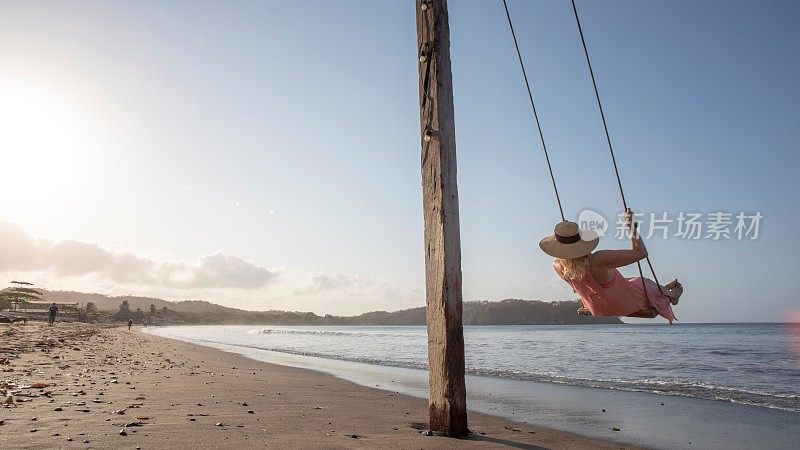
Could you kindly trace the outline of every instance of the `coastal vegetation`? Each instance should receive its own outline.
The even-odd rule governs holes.
[[[43,294],[41,290],[32,287],[32,283],[21,281],[11,281],[12,286],[4,290],[0,291],[0,310],[5,309],[11,309],[15,310],[32,302],[41,301]]]
[[[228,307],[205,301],[193,300],[174,302],[156,298],[131,296],[112,297],[100,294],[90,294],[68,291],[43,291],[48,301],[64,304],[79,304],[74,313],[81,321],[126,321],[131,318],[135,323],[162,324],[253,324],[276,325],[370,325],[416,326],[425,325],[425,307],[420,307],[391,312],[385,311],[374,311],[355,316],[318,315],[311,312],[285,311],[250,311]],[[623,322],[616,317],[577,316],[576,311],[580,305],[578,301],[544,301],[513,299],[506,299],[501,301],[473,301],[464,303],[463,319],[464,325],[537,325],[560,324],[618,324]]]

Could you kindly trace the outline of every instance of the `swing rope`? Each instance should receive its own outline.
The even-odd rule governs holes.
[[[618,186],[622,201],[624,210],[628,209],[619,171],[604,112],[591,62],[576,6],[575,0],[571,0],[572,7],[582,46],[592,82],[593,87],[605,134],[617,181]],[[662,290],[651,261],[648,254],[646,260],[659,291],[663,294]],[[645,297],[649,300],[640,261],[636,261],[644,289]],[[636,223],[634,221],[634,228],[638,228]]]
[[[542,146],[562,220],[566,220],[556,183],[553,171],[532,93],[518,42],[506,0],[502,0],[517,55],[524,82],[527,90],[530,103]],[[574,14],[586,60],[589,70],[607,142],[611,157],[624,210],[628,209],[626,200],[617,163],[600,98],[587,47],[574,0],[571,0]],[[640,260],[636,262],[642,283],[645,299],[650,303]],[[655,282],[661,292],[661,286],[658,280],[648,254],[646,258]],[[634,229],[638,231],[638,224],[634,222]]]
[[[608,129],[594,74],[584,36],[574,0],[571,0],[573,11],[581,41],[585,57],[592,82],[596,99],[604,130],[605,135],[614,169],[618,186],[622,201],[624,210],[628,209],[627,203],[622,184],[620,175]]]
[[[548,152],[542,130],[539,118],[533,97],[532,92],[525,68],[513,25],[506,0],[503,0],[506,15],[518,58],[533,114],[548,168],[552,184],[562,221],[566,221],[564,212],[554,175]]]

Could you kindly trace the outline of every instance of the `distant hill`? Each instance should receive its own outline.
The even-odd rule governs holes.
[[[205,301],[193,300],[174,302],[156,298],[133,296],[110,296],[67,291],[44,291],[47,301],[84,304],[92,301],[98,310],[113,313],[117,312],[121,303],[127,300],[133,312],[138,308],[147,312],[151,304],[173,323],[202,324],[248,324],[283,325],[425,325],[425,307],[412,308],[393,312],[381,311],[368,312],[357,316],[344,317],[328,315],[322,316],[307,312],[269,311],[250,311],[222,306]],[[467,325],[531,325],[564,324],[623,324],[618,317],[594,317],[577,315],[576,310],[580,305],[578,301],[552,302],[512,299],[493,302],[487,301],[464,302],[463,323]]]
[[[240,311],[244,313],[248,311],[228,307],[201,300],[170,301],[157,298],[134,296],[107,296],[102,294],[67,291],[49,291],[43,290],[48,301],[68,303],[80,303],[93,302],[100,311],[117,311],[123,301],[127,300],[132,310],[139,308],[146,311],[152,303],[158,310],[166,307],[171,310],[181,312],[191,312],[205,314],[224,313],[230,311]]]

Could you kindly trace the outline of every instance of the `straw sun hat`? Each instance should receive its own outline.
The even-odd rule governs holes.
[[[567,259],[579,258],[587,255],[593,251],[597,246],[599,242],[599,236],[593,230],[581,230],[576,222],[564,221],[556,225],[554,231],[554,235],[548,236],[541,240],[539,244],[540,248],[547,254],[556,258]]]

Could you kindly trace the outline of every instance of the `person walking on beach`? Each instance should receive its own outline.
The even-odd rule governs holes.
[[[683,287],[677,279],[664,286],[657,285],[654,281],[638,277],[627,279],[622,276],[617,268],[633,264],[647,257],[648,253],[632,221],[633,213],[628,208],[624,214],[624,220],[630,231],[631,243],[631,250],[602,250],[593,252],[599,242],[599,238],[594,232],[581,230],[577,224],[569,221],[564,221],[555,226],[554,234],[541,240],[539,244],[541,249],[549,255],[555,257],[554,268],[557,274],[572,287],[573,291],[580,297],[583,307],[587,309],[595,316],[627,316],[646,309],[653,308],[671,323],[675,318],[671,306],[677,305],[683,292]],[[646,286],[647,296],[645,292],[643,282]]]
[[[54,325],[57,313],[59,308],[57,307],[56,303],[52,303],[48,311],[48,322],[50,326]]]
[[[127,321],[128,330],[130,330],[132,326],[133,322],[132,319],[129,318],[128,323]]]

